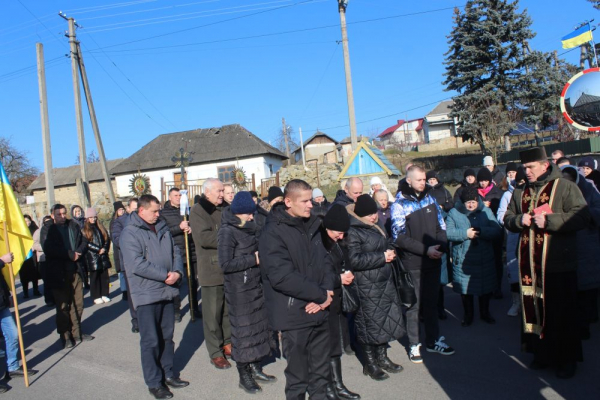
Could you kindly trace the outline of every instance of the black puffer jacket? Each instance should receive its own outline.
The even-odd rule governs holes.
[[[328,311],[338,314],[342,312],[341,300],[342,292],[341,274],[346,271],[350,271],[351,269],[350,263],[347,252],[342,249],[340,242],[335,242],[328,237],[326,229],[322,226],[321,235],[324,247],[331,257],[333,269],[335,274],[334,281],[334,296]]]
[[[461,183],[460,187],[458,188],[457,189],[453,197],[453,202],[456,203],[459,199],[460,201],[460,196],[463,190],[467,187],[473,187],[477,189],[478,185],[476,181],[475,182],[471,184],[469,183],[465,180],[464,179]]]
[[[436,201],[445,213],[448,213],[454,206],[455,201],[453,199],[449,191],[445,188],[443,183],[439,182],[437,185],[433,186],[429,192],[430,195],[435,198]]]
[[[168,226],[175,244],[180,250],[184,263],[187,264],[187,260],[185,246],[185,233],[181,230],[180,225],[183,220],[183,217],[180,213],[180,208],[171,205],[170,201],[166,201],[163,208],[160,212],[160,217]],[[196,262],[196,255],[194,241],[191,235],[188,235],[188,246],[189,254],[192,265]]]
[[[258,231],[257,236],[259,236],[262,229],[266,223],[267,217],[269,213],[269,211],[258,205],[254,214],[254,219],[256,226],[257,224]]]
[[[402,337],[405,333],[400,301],[393,277],[392,264],[385,262],[385,251],[393,248],[389,242],[384,231],[377,225],[371,224],[360,218],[354,212],[354,205],[349,205],[347,209],[351,217],[351,225],[347,239],[347,244],[351,266],[354,274],[360,300],[360,306],[355,319],[357,340],[362,344],[384,344]]]
[[[108,256],[111,242],[109,238],[105,241],[99,229],[94,225],[92,240],[88,240],[83,234],[82,237],[87,249],[85,256],[85,260],[88,272],[91,271],[101,271],[105,269],[109,269],[111,265]],[[99,253],[102,248],[106,251],[101,256]]]
[[[256,362],[269,355],[270,351],[270,335],[267,312],[261,283],[260,270],[256,262],[255,252],[258,250],[257,227],[253,221],[248,221],[241,227],[241,220],[231,212],[229,207],[223,209],[221,227],[218,233],[218,252],[219,262],[224,275],[224,290],[229,312],[232,332],[232,357],[237,362]]]
[[[277,203],[268,215],[266,224],[261,233],[259,244],[260,267],[270,324],[273,330],[283,331],[318,325],[327,320],[328,312],[322,311],[312,314],[306,314],[305,307],[310,302],[321,304],[327,300],[327,290],[334,290],[335,278],[330,257],[325,250],[320,233],[321,224],[319,218],[315,216],[305,219],[292,217],[285,209],[285,203]]]

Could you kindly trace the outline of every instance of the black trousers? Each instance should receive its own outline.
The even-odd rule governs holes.
[[[93,300],[100,298],[104,296],[108,297],[109,293],[109,275],[108,270],[104,269],[102,270],[90,271],[90,288],[91,296]]]
[[[432,346],[439,337],[439,331],[437,307],[440,285],[440,278],[441,270],[438,266],[437,268],[424,270],[409,270],[414,283],[417,300],[416,304],[407,309],[406,314],[407,333],[410,345],[415,345],[420,343],[420,336],[419,313],[423,318],[425,329],[425,345]]]
[[[343,347],[343,325],[347,325],[347,321],[345,316],[340,313],[339,314],[335,312],[330,310],[329,313],[329,320],[328,318],[330,337],[330,358],[339,357],[342,355]]]
[[[174,310],[172,301],[164,301],[156,303],[137,307],[137,316],[140,335],[140,344],[142,368],[145,382],[149,388],[156,388],[161,386],[165,378],[171,378],[176,376],[173,371],[174,349],[173,335],[174,329]]]
[[[294,330],[282,331],[283,352],[287,360],[287,366],[285,370],[286,382],[285,392],[287,400],[296,400],[305,399],[307,391],[311,400],[326,400],[326,387],[331,378],[329,362],[330,358],[329,323],[326,321],[318,325]]]
[[[40,273],[43,281],[44,289],[44,299],[46,304],[50,304],[55,303],[54,297],[52,293],[52,289],[48,287],[47,280],[47,273],[48,275],[46,264],[45,262],[40,262]]]

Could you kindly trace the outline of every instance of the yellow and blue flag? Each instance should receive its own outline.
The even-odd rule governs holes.
[[[7,248],[6,244],[8,240],[10,251],[14,254],[13,269],[15,276],[19,271],[24,261],[33,255],[31,251],[33,244],[33,240],[29,228],[26,223],[3,166],[0,163],[0,254],[7,254]],[[10,276],[8,267],[4,267],[2,272],[7,283],[10,283]]]
[[[562,38],[562,48],[567,49],[577,47],[585,43],[593,40],[590,24],[586,24]]]

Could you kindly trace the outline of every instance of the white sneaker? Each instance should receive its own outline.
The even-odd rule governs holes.
[[[98,305],[99,304],[103,304],[104,302],[102,298],[98,298],[94,300],[94,304]]]
[[[518,316],[521,307],[520,306],[520,294],[518,293],[512,293],[512,305],[510,309],[508,310],[507,315],[513,317],[514,317]]]
[[[111,301],[111,299],[109,297],[103,296],[102,295],[101,300],[105,303],[107,303]]]
[[[444,355],[451,355],[455,353],[455,350],[451,347],[444,343],[445,337],[441,336],[435,343],[433,346],[427,346],[426,348],[428,352],[435,352]]]
[[[423,361],[420,352],[421,343],[420,343],[416,345],[412,345],[410,348],[409,358],[411,362],[416,363],[422,363]]]

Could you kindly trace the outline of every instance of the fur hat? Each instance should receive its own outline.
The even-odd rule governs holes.
[[[230,206],[230,209],[233,214],[253,214],[256,210],[256,205],[249,191],[241,191],[236,194]]]
[[[373,198],[367,194],[363,194],[357,198],[355,206],[355,214],[360,217],[365,217],[363,216],[371,215],[377,213],[378,209],[377,204]]]
[[[513,162],[508,162],[510,163],[507,163],[505,171],[507,174],[510,171],[517,171],[518,166],[517,164]]]
[[[426,172],[426,180],[428,180],[432,178],[436,178],[434,179],[439,180],[437,176],[437,172],[433,170]]]
[[[327,229],[339,232],[347,232],[350,227],[350,220],[349,215],[345,207],[339,204],[334,204],[325,215],[323,223],[324,227]]]
[[[543,161],[547,161],[548,158],[545,151],[545,147],[535,147],[530,149],[522,151],[519,153],[522,165],[530,162]]]
[[[479,182],[483,181],[487,181],[491,182],[492,180],[492,175],[488,168],[486,167],[484,167],[480,169],[477,174],[477,181]]]
[[[469,201],[477,201],[479,197],[479,195],[477,189],[471,186],[468,186],[463,189],[460,195],[460,199],[463,203],[463,204]]]

